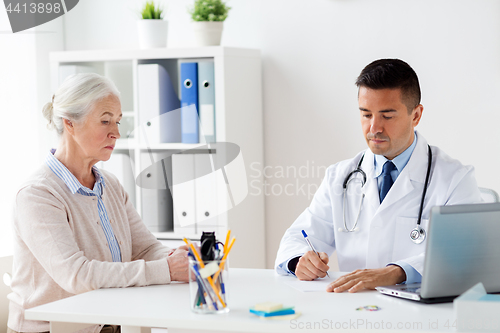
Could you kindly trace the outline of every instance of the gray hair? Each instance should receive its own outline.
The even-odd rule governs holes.
[[[50,123],[46,126],[50,129],[55,129],[60,136],[63,132],[63,119],[67,119],[77,123],[82,120],[84,121],[87,116],[90,112],[95,104],[104,98],[113,95],[119,98],[120,94],[114,83],[109,79],[103,76],[93,73],[82,73],[68,76],[52,97],[52,101],[45,104],[42,111],[44,116]]]

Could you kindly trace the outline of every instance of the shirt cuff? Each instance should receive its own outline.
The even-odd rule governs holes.
[[[288,272],[289,272],[295,276],[297,275],[295,273],[296,267],[300,258],[300,256],[298,256],[290,259],[289,259],[286,265]],[[293,269],[290,269],[291,268]]]
[[[422,278],[422,276],[414,267],[407,263],[403,261],[398,261],[394,263],[389,263],[387,266],[391,265],[395,265],[401,267],[404,271],[406,275],[406,281],[402,283],[410,284],[415,283],[420,283]]]
[[[286,276],[286,274],[289,274],[295,276],[295,272],[291,271],[288,267],[289,267],[289,263],[293,260],[297,258],[299,258],[303,255],[296,255],[278,265],[277,268],[277,270],[278,274],[282,274],[282,276],[284,272]]]

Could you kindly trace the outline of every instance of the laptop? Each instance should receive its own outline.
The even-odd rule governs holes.
[[[416,284],[375,287],[383,294],[426,303],[438,303],[449,302],[478,283],[482,283],[488,293],[500,293],[500,203],[482,203],[476,204],[445,206],[437,206],[432,208],[427,233],[427,239],[424,272],[421,283]]]

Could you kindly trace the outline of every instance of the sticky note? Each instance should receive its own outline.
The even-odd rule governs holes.
[[[254,310],[258,311],[271,312],[276,311],[283,308],[283,305],[279,303],[271,302],[266,302],[264,303],[260,303],[255,305]]]
[[[250,309],[249,311],[254,314],[258,316],[266,317],[279,316],[294,314],[295,312],[293,309],[293,307],[290,308],[282,309],[275,311],[272,312],[258,311],[254,309]]]
[[[199,272],[202,278],[206,278],[213,275],[214,274],[218,271],[219,267],[217,263],[215,262],[210,262],[209,264],[205,265],[205,267],[204,268],[199,270]]]

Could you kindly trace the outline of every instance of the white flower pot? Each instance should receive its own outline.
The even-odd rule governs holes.
[[[215,21],[202,21],[200,22],[192,22],[196,46],[207,46],[220,45],[221,38],[223,27],[223,22]]]
[[[144,19],[137,21],[138,25],[139,42],[141,50],[142,49],[156,48],[167,47],[167,41],[168,21],[156,19]]]

